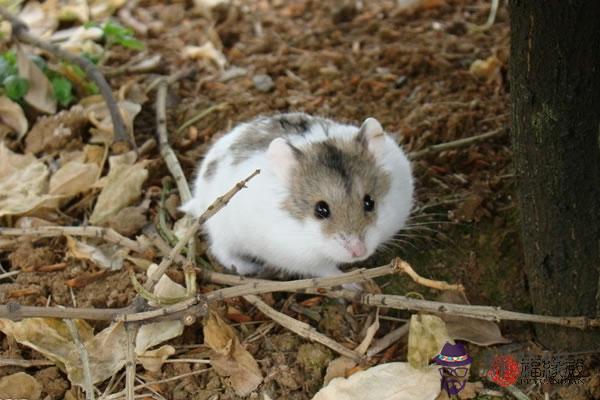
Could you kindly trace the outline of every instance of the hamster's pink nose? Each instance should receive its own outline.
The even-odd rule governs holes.
[[[357,238],[352,238],[345,241],[344,246],[352,255],[354,258],[358,258],[362,257],[366,254],[367,250],[364,241],[361,240]]]

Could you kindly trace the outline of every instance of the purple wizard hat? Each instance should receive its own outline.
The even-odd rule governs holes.
[[[468,365],[472,363],[472,358],[467,354],[463,344],[459,343],[454,344],[446,343],[443,347],[441,352],[435,358],[435,364],[451,367],[456,367]]]

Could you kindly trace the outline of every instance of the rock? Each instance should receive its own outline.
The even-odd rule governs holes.
[[[275,85],[273,80],[269,75],[265,74],[258,74],[253,76],[253,83],[256,89],[262,92],[269,92],[274,89]]]

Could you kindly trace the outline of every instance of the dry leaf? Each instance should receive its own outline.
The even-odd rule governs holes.
[[[87,107],[85,112],[89,120],[95,127],[92,131],[95,135],[91,142],[112,143],[114,132],[111,115],[103,99],[101,102],[97,102],[92,104]],[[135,118],[141,110],[141,105],[127,100],[118,101],[117,105],[128,133],[131,135],[133,132],[133,124]],[[95,99],[102,99],[95,96]]]
[[[484,60],[476,60],[470,65],[469,72],[478,78],[484,79],[489,82],[499,78],[500,76],[500,69],[502,65],[501,61],[497,57],[493,55]]]
[[[186,46],[183,51],[183,54],[185,58],[196,60],[206,60],[210,61],[214,63],[222,70],[227,63],[226,59],[222,52],[221,52],[215,48],[212,42],[208,42],[201,46]]]
[[[95,225],[101,225],[106,223],[109,219],[123,208],[128,206],[138,200],[141,194],[142,186],[148,176],[148,172],[145,168],[146,163],[141,162],[136,164],[131,165],[116,163],[111,163],[110,171],[106,178],[103,182],[104,186],[99,196],[91,216],[90,217],[90,222]]]
[[[423,314],[414,314],[411,318],[409,331],[407,359],[412,366],[416,368],[423,368],[427,366],[432,358],[440,352],[444,344],[451,341],[443,321],[438,316]]]
[[[29,89],[24,98],[26,102],[38,110],[50,114],[56,113],[57,104],[53,94],[53,90],[52,85],[48,79],[40,69],[28,56],[20,46],[17,49],[17,62],[19,74],[29,82]]]
[[[179,336],[183,333],[184,325],[180,320],[172,320],[146,324],[142,325],[138,331],[136,339],[136,354],[142,354],[148,349],[163,342]],[[181,297],[185,296],[186,292],[185,288],[171,280],[167,275],[163,274],[155,286],[153,292],[154,295],[161,297]],[[151,276],[158,267],[156,264],[151,264],[147,270],[147,277]],[[152,306],[158,306],[153,302],[148,302]]]
[[[21,154],[15,153],[8,149],[3,141],[0,141],[0,180],[5,177],[9,176],[18,171],[22,169],[36,161],[36,159],[33,155],[29,154]]]
[[[53,208],[57,206],[57,202],[60,197],[47,194],[48,180],[48,170],[45,164],[39,160],[34,162],[17,171],[13,172],[11,175],[0,178],[0,217],[7,215],[19,215],[36,211],[42,208]]]
[[[98,20],[103,19],[112,15],[127,3],[127,0],[89,0],[91,19],[94,20]]]
[[[46,318],[30,318],[17,322],[4,319],[0,319],[0,331],[12,337],[19,343],[34,349],[56,363],[59,368],[66,372],[71,383],[80,386],[84,384],[83,373],[79,351],[71,336],[69,329],[62,320]],[[127,350],[127,338],[123,323],[113,323],[94,337],[91,326],[82,320],[75,320],[76,325],[82,342],[86,348],[89,356],[92,383],[98,383],[110,377],[125,366]]]
[[[174,347],[169,345],[165,345],[155,350],[147,351],[143,353],[136,356],[146,370],[152,372],[158,372],[161,370],[162,366],[169,356],[173,355],[176,351]]]
[[[214,352],[211,358],[211,364],[219,375],[229,377],[231,385],[238,396],[246,396],[256,389],[263,379],[260,369],[256,361],[250,353],[242,346],[233,329],[222,320],[214,311],[210,311],[204,325],[204,343],[210,347]]]
[[[0,378],[0,394],[1,398],[6,399],[37,400],[41,398],[42,385],[33,377],[23,372],[20,372]]]
[[[85,163],[74,161],[69,161],[53,174],[50,180],[50,184],[49,193],[55,195],[62,195],[66,197],[71,197],[84,192],[91,188],[95,181],[100,171],[97,165],[89,163]]]
[[[28,1],[18,15],[19,18],[24,21],[33,35],[37,37],[44,38],[52,34],[58,26],[58,21],[56,13],[57,0],[52,0],[50,1],[46,1],[43,5],[35,1]]]
[[[102,247],[97,247],[77,240],[67,235],[68,256],[79,259],[88,260],[99,266],[99,267],[111,270],[118,270],[122,268],[124,258],[127,254],[127,250],[117,245],[104,244]]]
[[[58,8],[58,19],[61,21],[75,21],[81,23],[87,23],[89,20],[89,8],[86,0],[69,0],[67,1],[63,1]]]
[[[334,379],[314,396],[312,400],[355,400],[374,399],[397,400],[434,400],[441,390],[440,377],[437,366],[423,369],[415,369],[405,362],[395,362],[380,365],[355,373],[346,379],[340,378]]]
[[[27,133],[28,127],[28,122],[20,105],[16,103],[4,96],[0,96],[0,121],[15,131],[18,135],[18,141]]]
[[[509,343],[510,340],[502,336],[499,326],[495,322],[472,318],[448,315],[445,314],[440,316],[445,322],[447,330],[450,337],[457,340],[464,340],[482,346],[487,346],[495,344]],[[460,304],[470,304],[466,299],[456,292],[446,291],[437,299],[442,302]]]
[[[331,361],[328,366],[326,372],[324,379],[324,385],[326,385],[332,380],[339,377],[346,378],[349,371],[353,369],[357,364],[356,362],[349,358],[342,356]]]
[[[83,129],[88,123],[88,119],[84,112],[84,108],[80,105],[75,105],[69,110],[64,110],[55,115],[38,118],[35,124],[27,135],[25,140],[27,152],[36,154],[42,152],[51,153],[54,151],[62,149],[69,141],[78,136]]]

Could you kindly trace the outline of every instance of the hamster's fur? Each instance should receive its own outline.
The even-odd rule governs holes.
[[[413,204],[413,181],[410,163],[402,150],[374,118],[369,118],[359,127],[301,113],[289,113],[259,118],[239,125],[216,141],[200,164],[194,186],[193,198],[182,206],[182,210],[197,217],[218,197],[258,168],[262,171],[222,209],[204,224],[212,253],[224,267],[232,269],[243,275],[255,273],[264,265],[304,276],[330,276],[340,273],[338,266],[366,259],[375,252],[378,246],[392,238],[404,225]]]

